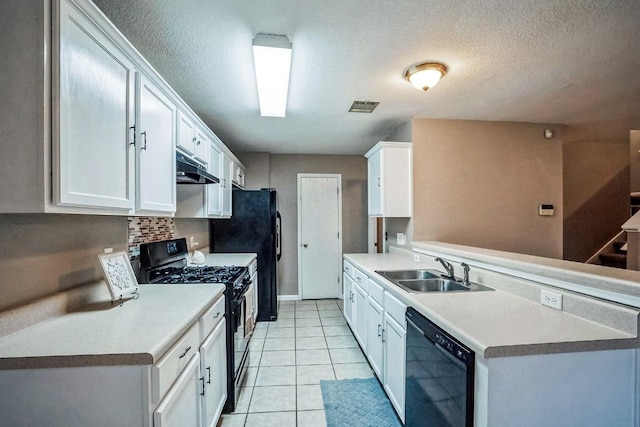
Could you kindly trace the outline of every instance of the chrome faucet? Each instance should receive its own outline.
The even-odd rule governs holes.
[[[440,262],[447,272],[446,278],[447,277],[451,279],[451,280],[455,280],[454,271],[453,265],[450,263],[441,258],[438,257],[434,260]]]
[[[469,265],[463,262],[462,261],[461,265],[463,269],[463,280],[462,284],[466,286],[469,286],[469,272],[470,268]]]

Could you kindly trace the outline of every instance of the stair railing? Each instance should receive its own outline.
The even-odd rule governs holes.
[[[626,230],[622,230],[601,248],[592,256],[586,261],[586,264],[601,264],[600,260],[599,255],[604,253],[611,252],[614,247],[614,243],[622,240],[626,241],[626,239],[621,239],[627,231]]]

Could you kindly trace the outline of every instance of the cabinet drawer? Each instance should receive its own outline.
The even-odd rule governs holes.
[[[368,292],[370,297],[374,300],[382,307],[384,306],[384,288],[376,283],[369,279],[368,288]]]
[[[401,325],[406,328],[404,325],[406,324],[405,318],[406,306],[405,304],[387,292],[384,292],[384,307],[386,312],[395,320]]]
[[[368,293],[368,276],[356,268],[354,268],[354,282],[360,286],[364,291]]]
[[[217,324],[224,317],[225,311],[225,298],[223,294],[199,319],[200,335],[200,342],[204,341],[204,340],[214,328]]]
[[[352,278],[354,277],[354,268],[349,262],[345,261],[344,260],[344,264],[343,269],[345,274]]]
[[[158,402],[160,398],[164,395],[181,373],[193,356],[199,352],[199,334],[198,321],[192,325],[192,326],[161,358],[152,368],[153,403]]]

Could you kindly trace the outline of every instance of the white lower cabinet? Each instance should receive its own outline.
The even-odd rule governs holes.
[[[346,269],[343,278],[344,289],[343,300],[343,313],[348,325],[354,328],[353,321],[353,307],[354,303],[353,290],[353,281],[351,277],[347,274]]]
[[[388,313],[385,313],[384,320],[384,331],[383,335],[384,345],[384,372],[381,378],[386,392],[401,420],[404,422],[405,380],[405,355],[406,329],[392,318]]]
[[[257,260],[254,260],[249,267],[249,269],[253,291],[254,291],[253,304],[252,311],[253,309],[253,322],[255,326],[255,322],[256,323],[259,311],[259,303],[258,280],[258,275]]]
[[[199,318],[194,315],[192,326],[153,364],[132,365],[63,367],[59,368],[0,370],[0,389],[4,393],[0,403],[0,426],[35,425],[70,426],[83,425],[95,427],[130,426],[157,427],[211,427],[216,425],[226,399],[226,341],[224,311],[224,296],[219,296]]]
[[[215,427],[227,397],[226,380],[226,360],[225,329],[226,321],[223,319],[210,334],[201,346],[200,351],[202,387],[202,413],[203,427]]]
[[[153,413],[153,421],[154,427],[170,427],[193,426],[200,426],[201,420],[200,412],[201,408],[200,396],[201,392],[200,378],[200,358],[197,352],[195,353],[186,367]]]
[[[352,328],[356,339],[366,354],[368,333],[367,319],[368,303],[368,294],[363,288],[356,283],[354,283],[354,291],[353,320],[354,325]]]
[[[384,323],[384,312],[382,307],[370,296],[368,298],[368,325],[367,356],[374,371],[378,377],[383,381],[384,375],[383,367],[384,359],[384,349],[383,336],[385,324]]]
[[[404,422],[405,382],[406,305],[389,293],[380,285],[345,261],[343,278],[344,288],[344,316],[361,348],[366,355],[370,364],[381,383],[400,419]]]

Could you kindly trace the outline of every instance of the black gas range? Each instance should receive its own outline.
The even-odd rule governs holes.
[[[247,288],[250,284],[250,277],[246,267],[232,266],[186,266],[184,267],[167,267],[152,271],[148,273],[149,283],[158,284],[173,284],[188,283],[192,284],[205,283],[216,283],[225,284],[233,297],[246,292]]]
[[[251,325],[246,325],[248,307],[245,295],[250,289],[252,284],[247,267],[233,266],[222,266],[188,265],[188,252],[185,238],[148,243],[140,245],[140,279],[143,283],[162,284],[224,284],[227,354],[227,399],[223,412],[231,412],[235,410],[239,388],[244,382],[249,361],[249,342],[252,334]]]

